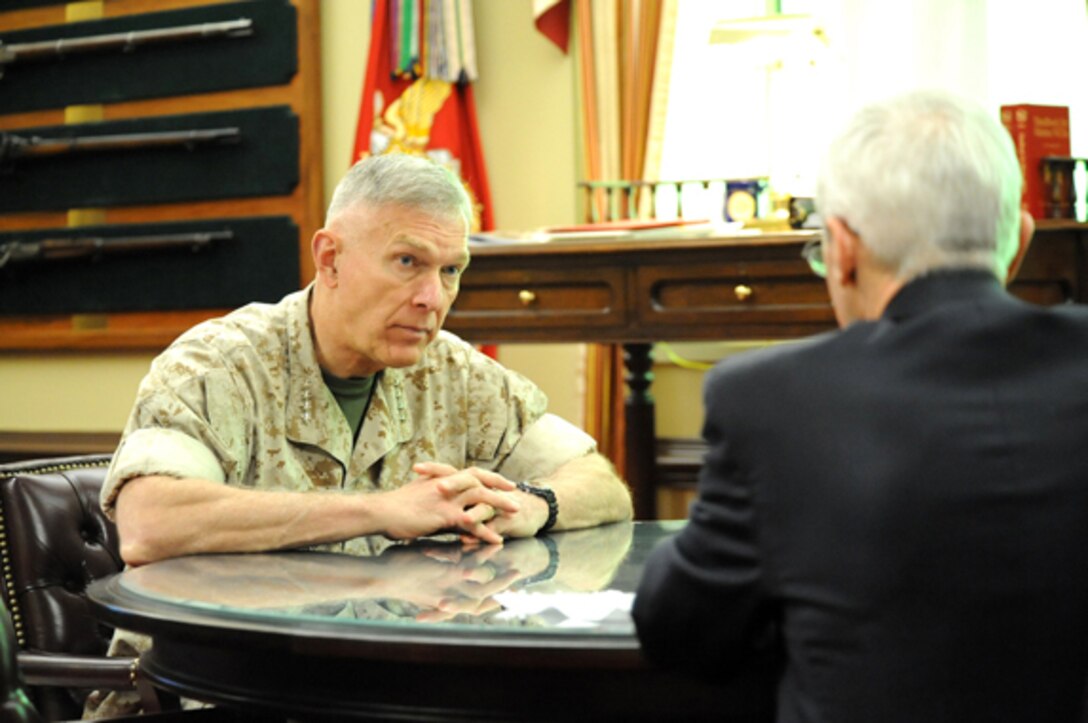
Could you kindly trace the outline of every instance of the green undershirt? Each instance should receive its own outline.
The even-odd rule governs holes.
[[[322,376],[325,383],[333,395],[342,411],[352,432],[352,438],[357,440],[374,385],[375,375],[364,377],[343,378],[337,377],[322,370]]]

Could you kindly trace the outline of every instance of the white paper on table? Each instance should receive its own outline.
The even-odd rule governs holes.
[[[493,597],[504,609],[497,617],[505,619],[521,619],[535,615],[547,618],[557,627],[597,627],[601,622],[628,620],[635,593],[608,590],[596,592],[576,593],[571,592],[549,593],[538,593],[522,591],[509,591],[497,594]]]

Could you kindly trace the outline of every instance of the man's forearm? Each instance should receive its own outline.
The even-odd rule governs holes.
[[[630,492],[626,484],[618,477],[612,464],[600,454],[594,453],[568,461],[549,476],[531,482],[548,486],[556,493],[558,513],[554,530],[583,528],[606,523],[632,519],[633,509]]]
[[[479,530],[478,509],[514,514],[520,507],[507,493],[514,485],[501,477],[483,481],[467,471],[456,471],[443,477],[420,476],[391,491],[373,492],[276,491],[236,487],[207,480],[151,476],[129,480],[117,496],[116,513],[122,558],[129,564],[137,565],[180,555],[216,552],[255,552],[341,541],[365,535],[383,534],[396,539],[410,539],[456,528],[487,542],[501,542],[501,537],[489,530]]]
[[[381,531],[367,496],[342,493],[311,493],[257,490],[233,487],[206,480],[150,476],[130,480],[122,489],[117,501],[116,515],[123,559],[129,564],[137,565],[169,557],[210,552],[248,552],[288,548],[341,540]]]

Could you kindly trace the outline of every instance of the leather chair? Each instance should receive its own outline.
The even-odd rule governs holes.
[[[11,619],[5,607],[0,604],[0,720],[4,723],[41,723],[41,718],[30,702],[26,694],[15,651],[15,634]]]
[[[20,462],[0,465],[0,565],[3,571],[2,597],[13,622],[19,667],[34,706],[45,720],[79,719],[87,693],[94,688],[140,691],[146,710],[158,710],[157,698],[149,683],[140,677],[137,659],[105,658],[112,630],[92,617],[83,591],[91,581],[122,570],[116,529],[99,507],[99,493],[110,458],[105,454]]]

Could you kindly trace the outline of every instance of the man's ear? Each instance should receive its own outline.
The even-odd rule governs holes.
[[[829,237],[828,242],[831,247],[828,262],[828,274],[834,282],[843,287],[854,286],[857,282],[857,266],[860,240],[858,236],[840,217],[830,217],[826,223]]]
[[[1035,229],[1035,223],[1033,217],[1026,211],[1022,209],[1019,237],[1019,245],[1016,253],[1008,267],[1005,279],[1006,284],[1011,283],[1017,274],[1027,252]]]
[[[317,280],[331,287],[335,287],[338,281],[337,272],[337,265],[339,253],[339,242],[331,233],[324,229],[320,229],[315,234],[311,243],[311,249],[314,262]]]

